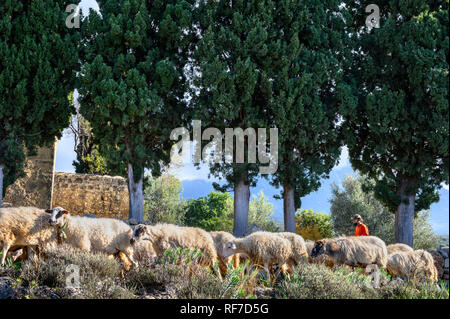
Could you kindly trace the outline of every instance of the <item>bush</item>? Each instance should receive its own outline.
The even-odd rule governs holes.
[[[408,281],[404,281],[400,279],[396,279],[387,285],[383,286],[379,291],[382,298],[389,299],[449,299],[449,289],[443,285],[439,286],[439,285],[433,282],[429,281],[418,281],[412,280]]]
[[[182,199],[182,185],[180,180],[174,176],[166,173],[158,178],[154,178],[148,175],[146,176],[144,194],[144,219],[153,224],[160,223],[171,223],[180,225],[184,223],[185,211],[185,203]]]
[[[296,233],[300,235],[305,239],[316,241],[324,238],[328,238],[333,237],[333,227],[331,219],[331,216],[324,213],[315,212],[311,210],[303,210],[296,214]]]
[[[322,264],[305,264],[307,263],[298,266],[290,277],[279,284],[276,290],[275,298],[302,299],[354,299],[375,298],[376,296],[372,288],[365,287],[365,277],[354,275],[351,276],[343,271],[336,271],[327,267]]]
[[[52,293],[61,298],[134,298],[134,291],[127,291],[120,287],[120,276],[122,272],[121,266],[116,260],[108,258],[105,254],[96,254],[73,249],[66,246],[61,246],[51,251],[47,252],[47,258],[41,258],[38,262],[28,261],[24,263],[19,276],[25,286],[30,289],[30,297],[41,298],[46,297],[38,292],[42,292],[42,287],[53,289]],[[66,288],[66,280],[70,274],[67,270],[69,265],[74,265],[79,267],[80,283],[80,290],[74,291]]]

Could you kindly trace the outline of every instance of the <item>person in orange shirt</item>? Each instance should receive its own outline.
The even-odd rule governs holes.
[[[355,230],[355,236],[369,236],[369,232],[368,228],[364,223],[363,225],[363,220],[361,216],[357,214],[353,216],[353,222],[356,227]]]

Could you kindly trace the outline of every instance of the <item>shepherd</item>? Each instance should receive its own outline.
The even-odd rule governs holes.
[[[355,232],[355,236],[369,236],[369,232],[368,228],[364,223],[363,225],[363,220],[361,216],[359,214],[355,214],[353,217],[353,223],[355,227],[356,225]]]

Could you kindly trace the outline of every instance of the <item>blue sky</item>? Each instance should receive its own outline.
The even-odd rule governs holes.
[[[302,209],[311,209],[328,213],[330,209],[331,185],[334,182],[339,185],[341,180],[343,180],[347,174],[356,174],[353,170],[348,159],[348,151],[344,147],[339,162],[330,174],[330,178],[322,181],[322,185],[319,190],[310,194],[302,199]],[[188,160],[184,159],[183,166],[172,170],[173,174],[183,181],[184,190],[183,195],[184,199],[194,198],[207,195],[212,189],[212,182],[218,182],[218,180],[208,178],[208,166],[203,165],[198,169]],[[449,235],[449,189],[448,185],[444,185],[440,192],[440,201],[431,206],[432,213],[430,219],[433,228],[436,233],[442,235]],[[74,144],[73,138],[67,129],[64,135],[59,142],[56,161],[56,172],[75,172],[72,163],[75,159]],[[282,205],[282,201],[273,199],[273,195],[280,193],[265,180],[261,179],[256,187],[251,190],[252,194],[257,194],[261,189],[273,204],[275,212],[273,217],[277,220],[281,221],[283,217]],[[80,6],[86,15],[89,7],[98,11],[98,4],[93,0],[81,0]]]

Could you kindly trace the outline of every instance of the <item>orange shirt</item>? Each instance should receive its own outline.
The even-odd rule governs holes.
[[[369,231],[367,226],[363,224],[359,224],[361,225],[357,225],[355,229],[355,236],[369,236]]]

